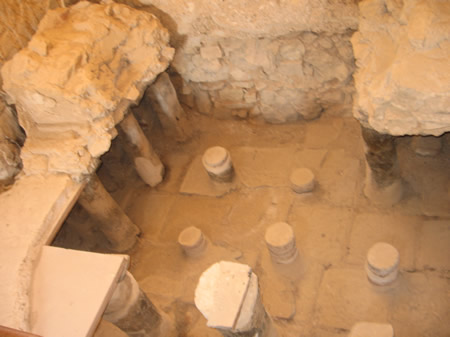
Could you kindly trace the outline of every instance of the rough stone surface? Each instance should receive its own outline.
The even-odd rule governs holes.
[[[150,6],[142,8],[156,14],[169,29],[173,36],[172,40],[177,50],[172,67],[191,88],[200,88],[192,93],[197,101],[196,110],[206,111],[201,91],[205,91],[213,99],[218,98],[212,113],[217,119],[256,118],[272,123],[284,123],[304,119],[308,120],[318,118],[322,113],[351,114],[353,86],[351,76],[355,67],[350,41],[351,32],[357,28],[357,7],[354,1],[337,2],[302,0],[292,2],[256,1],[209,3],[200,0],[190,1],[179,1],[139,0],[142,4]],[[274,94],[276,99],[263,101],[263,88]],[[221,83],[228,83],[228,88],[212,86],[207,87],[204,83]],[[240,89],[256,88],[248,96],[244,90],[244,101]],[[246,111],[261,111],[261,114],[250,113]],[[337,98],[330,97],[330,90]],[[267,14],[272,19],[267,23]],[[220,88],[226,90],[219,93]]]
[[[9,102],[14,103],[18,110],[20,123],[27,133],[27,140],[23,149],[24,157],[47,156],[48,162],[47,170],[55,172],[67,172],[63,164],[66,152],[71,166],[80,166],[69,174],[92,172],[95,167],[95,159],[109,149],[111,140],[115,135],[114,127],[123,117],[127,105],[140,99],[145,86],[167,67],[173,55],[173,49],[168,46],[169,35],[156,18],[146,12],[138,12],[127,6],[118,4],[100,5],[83,1],[70,8],[62,8],[49,11],[40,23],[38,30],[28,45],[3,66],[2,75],[4,82],[3,89],[7,92]],[[56,142],[70,147],[60,153],[56,159],[52,157]],[[24,170],[28,169],[31,160],[24,160]],[[55,143],[48,138],[58,138]],[[33,167],[30,172],[40,168]]]
[[[54,1],[42,1],[28,0],[19,2],[11,0],[5,0],[0,3],[0,67],[16,53],[25,46],[37,28],[39,21],[44,15],[48,9],[58,6]],[[12,183],[14,176],[18,174],[21,169],[20,148],[23,144],[24,140],[24,135],[19,129],[17,119],[10,109],[5,108],[3,97],[0,100],[0,187]],[[2,77],[0,75],[0,90],[3,83]]]
[[[419,1],[413,0],[396,1],[371,0],[359,2],[360,14],[359,31],[351,38],[358,68],[355,78],[358,99],[354,109],[354,116],[378,132],[396,135],[431,135],[438,136],[450,130],[450,116],[449,112],[450,92],[450,45],[449,41],[450,23],[448,19],[450,12],[450,3],[446,1],[434,0]]]

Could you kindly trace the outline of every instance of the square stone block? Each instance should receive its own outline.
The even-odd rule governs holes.
[[[373,244],[382,241],[392,245],[400,252],[400,261],[399,270],[415,268],[414,262],[416,251],[416,244],[422,219],[420,216],[408,216],[392,214],[368,213],[361,213],[356,215],[353,224],[350,237],[349,250],[345,261],[352,264],[364,265],[368,251]]]
[[[320,287],[316,306],[315,319],[319,325],[327,326],[331,328],[350,329],[355,322],[368,321],[384,322],[389,321],[390,315],[390,308],[393,303],[394,290],[386,290],[383,288],[375,286],[368,281],[366,274],[363,268],[352,269],[350,268],[331,268],[325,272],[323,280]]]
[[[395,336],[422,337],[446,337],[450,335],[450,322],[449,279],[439,277],[430,273],[405,273],[402,277],[401,287],[398,287],[392,307],[392,316],[391,321],[395,332]]]
[[[425,221],[422,226],[419,237],[419,246],[417,254],[417,269],[435,269],[441,272],[447,273],[447,276],[450,276],[450,220],[434,220],[430,221]]]
[[[300,256],[317,261],[323,264],[335,264],[342,260],[344,256],[346,247],[346,241],[350,230],[353,217],[353,213],[351,209],[347,208],[335,208],[326,206],[308,205],[303,205],[300,200],[296,200],[288,217],[288,223],[293,227]]]

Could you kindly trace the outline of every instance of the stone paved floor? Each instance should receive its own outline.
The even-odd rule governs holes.
[[[351,118],[323,118],[319,120],[291,125],[263,125],[232,121],[213,121],[199,117],[194,138],[184,145],[161,141],[164,137],[157,133],[150,135],[168,169],[166,180],[154,190],[135,179],[125,188],[117,188],[115,193],[130,217],[144,231],[137,248],[133,251],[131,270],[152,301],[176,320],[180,335],[192,337],[221,336],[215,330],[207,328],[204,319],[193,303],[194,291],[200,274],[213,263],[222,260],[236,261],[250,265],[258,276],[264,305],[274,319],[279,336],[302,336],[317,337],[346,336],[353,324],[359,321],[389,322],[393,325],[396,337],[449,337],[450,331],[450,138],[446,137],[442,153],[434,158],[416,156],[409,146],[410,137],[398,138],[399,157],[405,184],[405,198],[393,207],[375,207],[361,194],[364,174],[363,146],[358,123]],[[363,266],[367,250],[377,241],[385,241],[394,245],[400,252],[400,276],[394,284],[386,287],[377,287],[368,282]],[[236,180],[230,191],[215,190],[196,161],[207,148],[218,144],[229,149],[236,168]],[[264,230],[273,223],[284,220],[293,226],[299,251],[299,258],[291,266],[281,266],[272,263],[264,242]],[[178,233],[188,226],[199,227],[209,240],[205,254],[198,258],[186,258],[177,245]],[[291,170],[297,167],[308,167],[316,174],[318,185],[314,192],[306,195],[298,195],[288,187],[288,178]]]

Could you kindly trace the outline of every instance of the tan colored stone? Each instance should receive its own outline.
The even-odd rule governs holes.
[[[60,151],[62,157],[50,159],[49,170],[55,172],[68,172],[75,175],[90,171],[87,167],[98,157],[109,149],[110,143],[116,132],[114,126],[122,119],[128,105],[140,98],[146,85],[155,79],[156,75],[166,68],[173,56],[174,50],[168,46],[169,35],[156,18],[148,13],[135,10],[127,6],[113,3],[106,5],[100,5],[83,1],[69,8],[61,8],[49,11],[39,24],[39,28],[28,47],[23,49],[2,67],[3,89],[8,93],[8,100],[16,105],[21,125],[27,133],[27,144],[31,144],[35,139],[46,138],[48,134],[70,133],[66,140],[73,139],[72,144],[59,143],[69,148]],[[80,166],[69,171],[64,163],[74,161],[69,157],[82,152],[85,158]],[[48,153],[50,157],[54,148],[43,149],[51,143],[41,143],[41,154]],[[23,150],[25,157],[29,146]],[[66,154],[70,159],[65,160]]]
[[[359,322],[354,325],[351,330],[349,337],[394,337],[394,331],[391,324],[383,323],[377,323],[363,322]]]
[[[201,57],[208,60],[212,60],[221,58],[223,54],[222,55],[222,51],[219,46],[215,45],[217,46],[211,46],[201,47],[200,49],[200,53]]]
[[[298,168],[291,173],[290,178],[291,188],[297,193],[305,193],[310,192],[314,189],[315,181],[315,177],[313,173],[310,169],[304,168]]]
[[[450,46],[448,42],[450,27],[449,21],[445,19],[450,13],[449,2],[434,0],[421,1],[405,0],[402,4],[390,1],[387,12],[383,1],[371,0],[360,2],[360,29],[352,38],[353,48],[359,69],[355,75],[355,83],[358,94],[358,100],[354,110],[354,116],[377,131],[394,135],[431,135],[438,136],[450,129],[450,117],[447,112],[450,99]]]

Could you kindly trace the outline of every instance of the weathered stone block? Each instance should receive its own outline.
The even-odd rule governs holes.
[[[448,2],[435,0],[422,1],[404,0],[402,6],[391,0],[386,8],[384,1],[369,0],[360,3],[360,27],[358,32],[353,35],[352,43],[359,70],[355,75],[355,83],[358,94],[358,100],[353,114],[362,122],[381,133],[396,135],[414,134],[439,136],[450,129],[450,114],[447,113],[450,100],[450,46],[449,41],[450,23],[447,19],[450,9]]]

